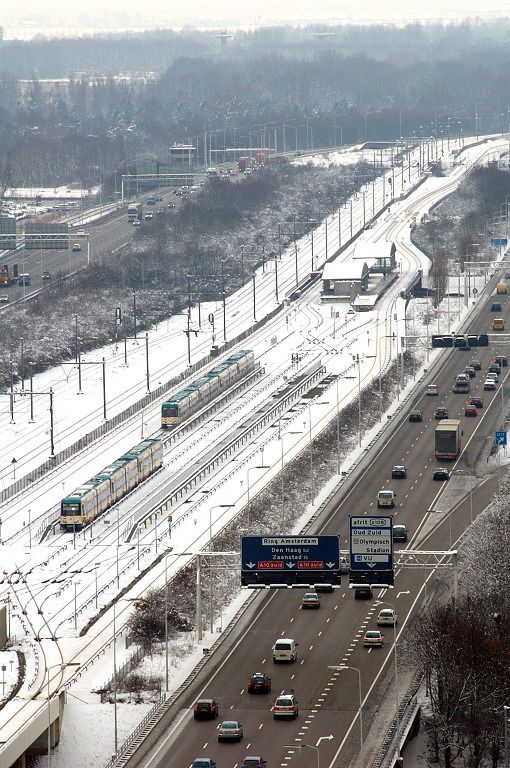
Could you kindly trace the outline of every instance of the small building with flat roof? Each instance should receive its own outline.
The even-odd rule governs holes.
[[[367,290],[369,273],[368,265],[364,262],[360,260],[350,260],[346,262],[335,260],[332,262],[326,263],[322,275],[322,282],[321,299],[324,301],[352,301],[358,294]]]
[[[371,273],[385,275],[396,268],[396,245],[391,241],[380,241],[376,242],[360,242],[355,246],[352,258],[369,264]]]

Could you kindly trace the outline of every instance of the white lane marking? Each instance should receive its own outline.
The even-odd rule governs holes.
[[[318,636],[320,637],[322,635],[322,631],[319,631]]]
[[[240,692],[240,695],[243,695],[244,694],[244,690],[243,688]]]
[[[290,620],[289,624],[290,622],[291,624],[294,620],[294,617],[291,617]]]
[[[309,648],[310,652],[312,650],[314,646],[313,647],[313,643]]]
[[[266,659],[263,659],[261,663],[264,664],[266,663]]]
[[[302,665],[304,663],[304,659],[302,659],[300,663]]]
[[[305,720],[306,725],[307,724],[309,724],[313,721],[310,719],[309,719]]]
[[[319,711],[317,709],[313,709],[310,711],[314,714],[315,714]]]
[[[334,608],[334,610],[337,610],[338,609],[338,605],[335,605]],[[341,596],[344,597],[345,597],[345,593]]]
[[[263,727],[263,723],[260,724],[258,729],[261,730]]]
[[[330,618],[327,618],[326,623],[329,623],[330,622]]]
[[[296,674],[292,674],[290,679],[292,679],[290,680],[294,679],[295,675]]]
[[[205,749],[207,746],[208,742],[205,742],[203,745],[202,749]]]
[[[231,704],[230,709],[233,709],[234,707],[234,705],[232,705]]]

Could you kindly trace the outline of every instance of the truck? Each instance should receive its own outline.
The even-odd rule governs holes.
[[[454,419],[443,419],[437,426],[435,432],[435,458],[439,461],[453,461],[457,459],[460,454],[461,448],[461,424],[460,420]]]
[[[245,172],[248,167],[249,167],[250,163],[250,158],[246,156],[242,156],[238,158],[238,167],[241,172]]]
[[[136,220],[142,221],[143,217],[143,203],[134,201],[128,203],[128,208],[127,212],[128,218],[128,222],[132,222]]]

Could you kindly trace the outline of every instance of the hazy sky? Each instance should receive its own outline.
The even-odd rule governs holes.
[[[2,0],[0,11],[0,24],[11,23],[16,19],[28,21],[33,16],[53,16],[62,20],[88,14],[99,16],[105,13],[110,14],[123,13],[164,19],[169,26],[180,24],[184,18],[197,24],[204,23],[262,23],[266,20],[284,20],[289,21],[338,19],[358,21],[373,20],[435,18],[464,18],[468,16],[510,16],[510,0],[435,0],[388,0],[384,2],[373,0],[284,0],[216,0],[214,4],[207,0],[151,0],[146,4],[133,0],[111,0],[106,4],[101,0],[87,0],[83,3],[72,4],[67,0],[22,0]]]

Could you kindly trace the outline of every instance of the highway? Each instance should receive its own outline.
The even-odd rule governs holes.
[[[403,570],[396,575],[395,590],[376,590],[372,601],[355,601],[346,586],[331,594],[323,594],[319,611],[303,611],[300,607],[302,591],[271,593],[264,601],[264,607],[222,665],[201,691],[182,695],[181,721],[152,758],[141,763],[148,768],[187,766],[198,756],[212,756],[220,768],[236,768],[246,754],[263,755],[270,766],[305,768],[313,758],[308,750],[289,750],[282,745],[306,743],[315,744],[320,736],[333,735],[333,740],[321,742],[321,765],[342,764],[342,754],[337,755],[345,735],[356,719],[358,707],[357,673],[353,671],[333,672],[326,666],[343,663],[360,669],[363,699],[369,702],[383,662],[391,657],[392,628],[387,628],[385,649],[364,650],[360,641],[365,628],[374,628],[379,599],[396,605],[402,627],[416,603],[425,576],[417,570]],[[465,468],[464,455],[474,440],[490,435],[501,408],[501,382],[496,392],[483,392],[484,372],[495,353],[509,354],[509,343],[503,340],[471,352],[447,351],[433,381],[439,385],[439,397],[428,397],[420,390],[410,406],[423,411],[423,423],[409,423],[406,414],[384,448],[368,465],[345,496],[340,492],[332,515],[320,532],[341,534],[343,546],[347,545],[348,515],[376,513],[376,494],[383,487],[396,489],[395,522],[407,524],[410,538],[406,548],[446,549],[450,547],[450,520],[439,516],[439,524],[427,525],[438,516],[431,511],[439,508],[446,483],[432,481],[432,472],[437,463],[433,457],[435,420],[434,411],[439,404],[448,407],[450,418],[460,418],[463,431],[463,454],[449,469]],[[239,719],[244,725],[244,740],[239,744],[218,744],[216,737],[217,721],[193,722],[191,710],[194,700],[201,696],[218,698],[221,706],[219,719]],[[468,396],[451,392],[455,377],[472,357],[480,358],[482,369],[471,382],[471,395],[483,396],[484,406],[475,418],[466,418],[462,412]],[[298,721],[273,721],[270,709],[278,692],[295,690],[300,709]],[[294,665],[273,665],[270,648],[278,637],[291,637],[299,641],[299,659]],[[255,670],[272,675],[273,690],[270,694],[253,696],[247,693],[247,681]],[[469,330],[474,333],[489,332],[492,319],[489,300]],[[407,480],[390,480],[393,464],[406,464],[408,471]],[[506,300],[503,314],[510,322],[510,308]],[[509,369],[504,367],[500,381],[506,381]],[[482,498],[485,503],[489,500],[489,483]],[[455,517],[453,531],[454,539],[459,532]],[[425,538],[419,535],[426,525],[428,532]],[[395,707],[394,698],[387,706]]]

